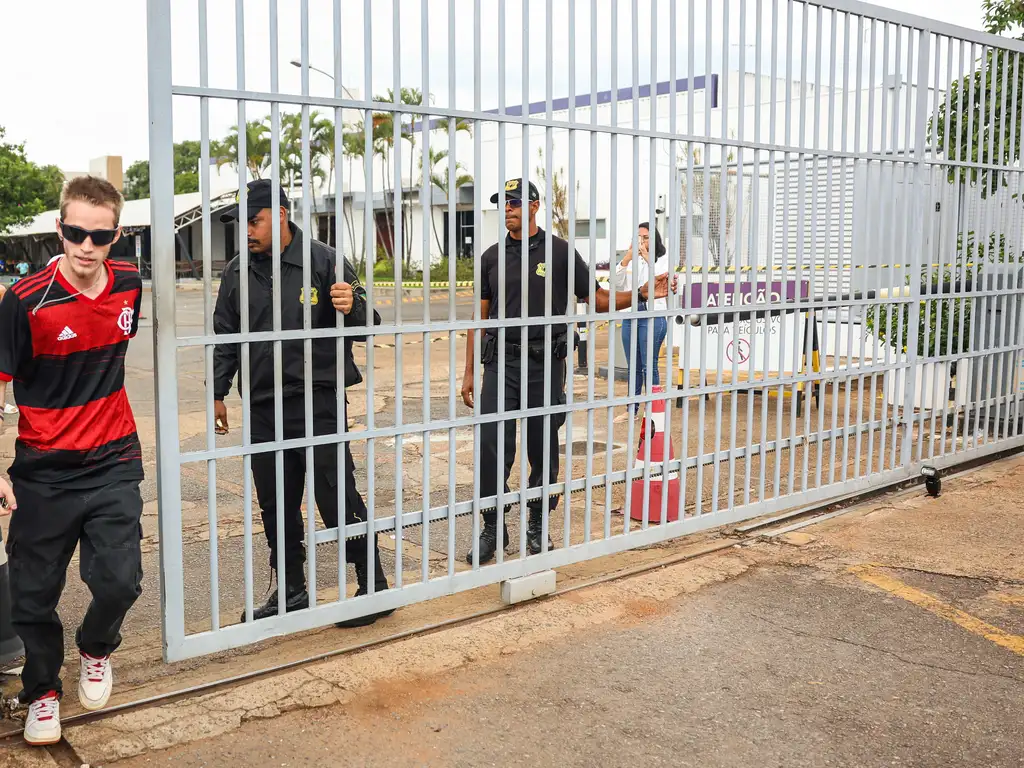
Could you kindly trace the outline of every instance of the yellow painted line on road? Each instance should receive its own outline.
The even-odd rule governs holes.
[[[866,564],[852,567],[848,569],[862,581],[924,609],[937,616],[952,622],[972,633],[980,636],[1019,655],[1024,657],[1024,636],[1014,635],[947,604],[930,594],[914,588],[883,572],[879,564]]]
[[[1011,605],[1017,605],[1024,606],[1024,595],[1020,595],[996,593],[989,593],[988,596],[999,602]]]

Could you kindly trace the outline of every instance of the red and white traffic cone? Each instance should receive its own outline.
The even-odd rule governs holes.
[[[647,412],[641,425],[636,464],[643,465],[646,450],[645,443],[650,439],[650,460],[652,464],[664,462],[675,458],[672,440],[665,432],[665,397],[649,402]],[[658,479],[651,477],[648,484],[648,521],[657,523],[661,521],[661,508],[663,494],[668,493],[667,513],[667,521],[674,521],[678,519],[680,484],[678,471],[668,472],[666,468]],[[642,476],[633,480],[627,502],[628,513],[633,520],[643,520],[644,497],[644,480]],[[665,389],[656,385],[652,387],[653,394],[663,394]]]

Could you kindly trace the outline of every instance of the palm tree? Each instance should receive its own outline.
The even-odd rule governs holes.
[[[245,132],[246,151],[245,166],[254,179],[259,179],[266,170],[269,164],[271,146],[268,127],[265,121],[256,120],[247,122]],[[229,135],[221,142],[217,144],[217,163],[218,169],[227,163],[237,170],[239,166],[238,149],[238,125],[231,127]]]
[[[314,167],[322,167],[322,163],[326,163],[327,168],[326,179],[326,185],[329,190],[333,179],[336,166],[335,151],[335,124],[331,119],[324,117],[318,112],[314,111],[310,116],[311,162]]]
[[[375,152],[382,155],[384,161],[382,170],[385,196],[385,213],[387,216],[387,206],[388,190],[394,191],[390,182],[390,153],[394,146],[394,112],[379,112],[374,114],[374,134]],[[412,128],[415,122],[420,116],[416,114],[401,114],[400,119],[400,136],[410,143],[410,182],[413,175],[415,147],[415,134]],[[410,201],[404,201],[401,212],[404,236],[403,253],[407,267],[411,257],[412,238],[407,235],[411,224],[411,214]],[[402,105],[417,106],[423,104],[423,94],[419,89],[402,87],[399,98]],[[394,89],[388,89],[383,96],[375,96],[375,101],[394,103]],[[392,210],[392,227],[394,211]]]
[[[282,176],[288,179],[288,188],[289,198],[291,198],[296,180],[302,181],[302,121],[300,113],[285,113],[280,116],[281,132],[279,149],[280,157],[280,169]]]
[[[450,201],[451,195],[461,187],[472,183],[473,177],[469,174],[464,172],[465,168],[461,163],[456,162],[455,167],[456,173],[452,188],[450,176],[450,167],[447,161],[449,154],[447,150],[436,150],[428,147],[428,166],[430,170],[429,176],[431,184],[441,190],[444,194],[446,204]],[[440,251],[444,254],[445,250],[437,231],[436,221],[431,210],[430,216],[434,235]],[[440,163],[444,163],[443,173],[439,173],[435,169]],[[450,222],[448,226],[454,226],[455,222]]]

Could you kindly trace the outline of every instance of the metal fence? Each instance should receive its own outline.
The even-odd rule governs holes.
[[[1023,44],[850,0],[582,0],[479,3],[463,0],[188,3],[148,0],[149,86],[160,547],[166,659],[172,660],[221,650],[674,538],[774,511],[823,502],[1022,444],[1021,201],[1005,190],[1018,190]],[[281,331],[282,294],[273,293],[273,330],[250,331],[249,274],[254,265],[243,226],[231,235],[241,263],[241,333],[217,335],[211,318],[218,288],[211,269],[220,235],[215,186],[234,163],[240,202],[254,173],[293,188],[303,240],[303,297],[311,297],[310,240],[328,217],[339,252],[356,265],[381,325],[315,328],[307,300],[301,329]],[[278,539],[284,539],[283,451],[299,451],[312,468],[316,446],[342,452],[350,446],[368,519],[328,529],[314,512],[314,472],[306,475],[304,529],[309,608],[253,621],[269,567],[252,480],[252,457],[275,454]],[[666,307],[641,308],[634,278],[630,305],[614,311],[552,312],[552,293],[576,293],[571,268],[556,288],[550,246],[557,230],[584,256],[594,286],[605,253],[613,273],[644,219],[659,227],[677,286]],[[501,349],[510,329],[542,328],[546,345],[574,326],[585,328],[588,367],[574,373],[570,354],[564,402],[548,393],[541,406],[481,412],[481,335],[494,333]],[[506,317],[506,293],[521,283],[524,303],[536,288],[503,227],[504,179],[523,176],[541,186],[544,238],[544,316]],[[175,137],[200,138],[202,294],[176,291],[174,257]],[[316,431],[311,375],[313,340],[361,337],[355,357],[366,381],[348,389],[348,429]],[[661,369],[663,391],[647,385],[638,395],[608,372],[640,358],[635,332],[623,350],[617,327],[639,317],[668,319]],[[211,382],[215,345],[240,347],[241,388],[227,403],[242,429],[216,435],[213,390],[181,383],[190,368]],[[509,492],[480,495],[481,428],[507,419],[519,426]],[[273,343],[276,440],[252,441],[251,346]],[[282,438],[282,351],[289,342],[305,345],[305,438]],[[379,534],[390,588],[358,597],[341,540],[368,542],[367,531]],[[480,513],[495,507],[513,542],[490,564],[479,563]],[[542,522],[555,547],[528,555],[526,500],[562,497]],[[431,287],[431,262],[469,247],[455,237],[472,231],[472,285],[459,283],[454,257],[440,291]],[[542,431],[545,463],[557,445],[560,473],[529,489],[526,446],[534,429]],[[482,253],[498,242],[496,317],[481,319]],[[630,403],[653,412],[661,403],[672,452],[654,461],[649,420],[626,416]],[[458,396],[466,369],[479,396],[471,409]],[[543,361],[545,390],[565,364],[548,354]],[[519,361],[499,355],[499,378],[528,362],[525,344]],[[272,280],[280,286],[280,226],[275,222]],[[345,370],[339,361],[336,407],[345,414]],[[393,277],[374,265],[379,251],[393,258]],[[339,460],[338,505],[345,511],[344,462]],[[467,333],[477,341],[469,367],[462,358]],[[266,129],[242,129],[268,112]]]

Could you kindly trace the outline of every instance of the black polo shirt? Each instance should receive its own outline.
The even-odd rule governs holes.
[[[527,317],[545,316],[546,284],[551,281],[551,316],[566,315],[568,303],[568,274],[570,259],[568,242],[556,236],[552,236],[549,263],[546,267],[545,248],[546,233],[540,228],[530,239],[528,249],[528,302]],[[522,317],[522,242],[507,235],[505,243],[505,318]],[[481,299],[491,302],[488,319],[499,318],[499,276],[498,259],[499,247],[496,242],[481,255]],[[591,285],[589,267],[577,251],[572,257],[573,287],[576,299],[587,300],[599,285],[595,282]],[[552,342],[563,340],[567,337],[567,324],[555,322],[552,329]],[[530,326],[528,339],[532,342],[544,342],[544,325]],[[521,327],[508,327],[506,331],[506,343],[517,343],[521,342]],[[488,329],[486,333],[497,336],[497,329]]]

